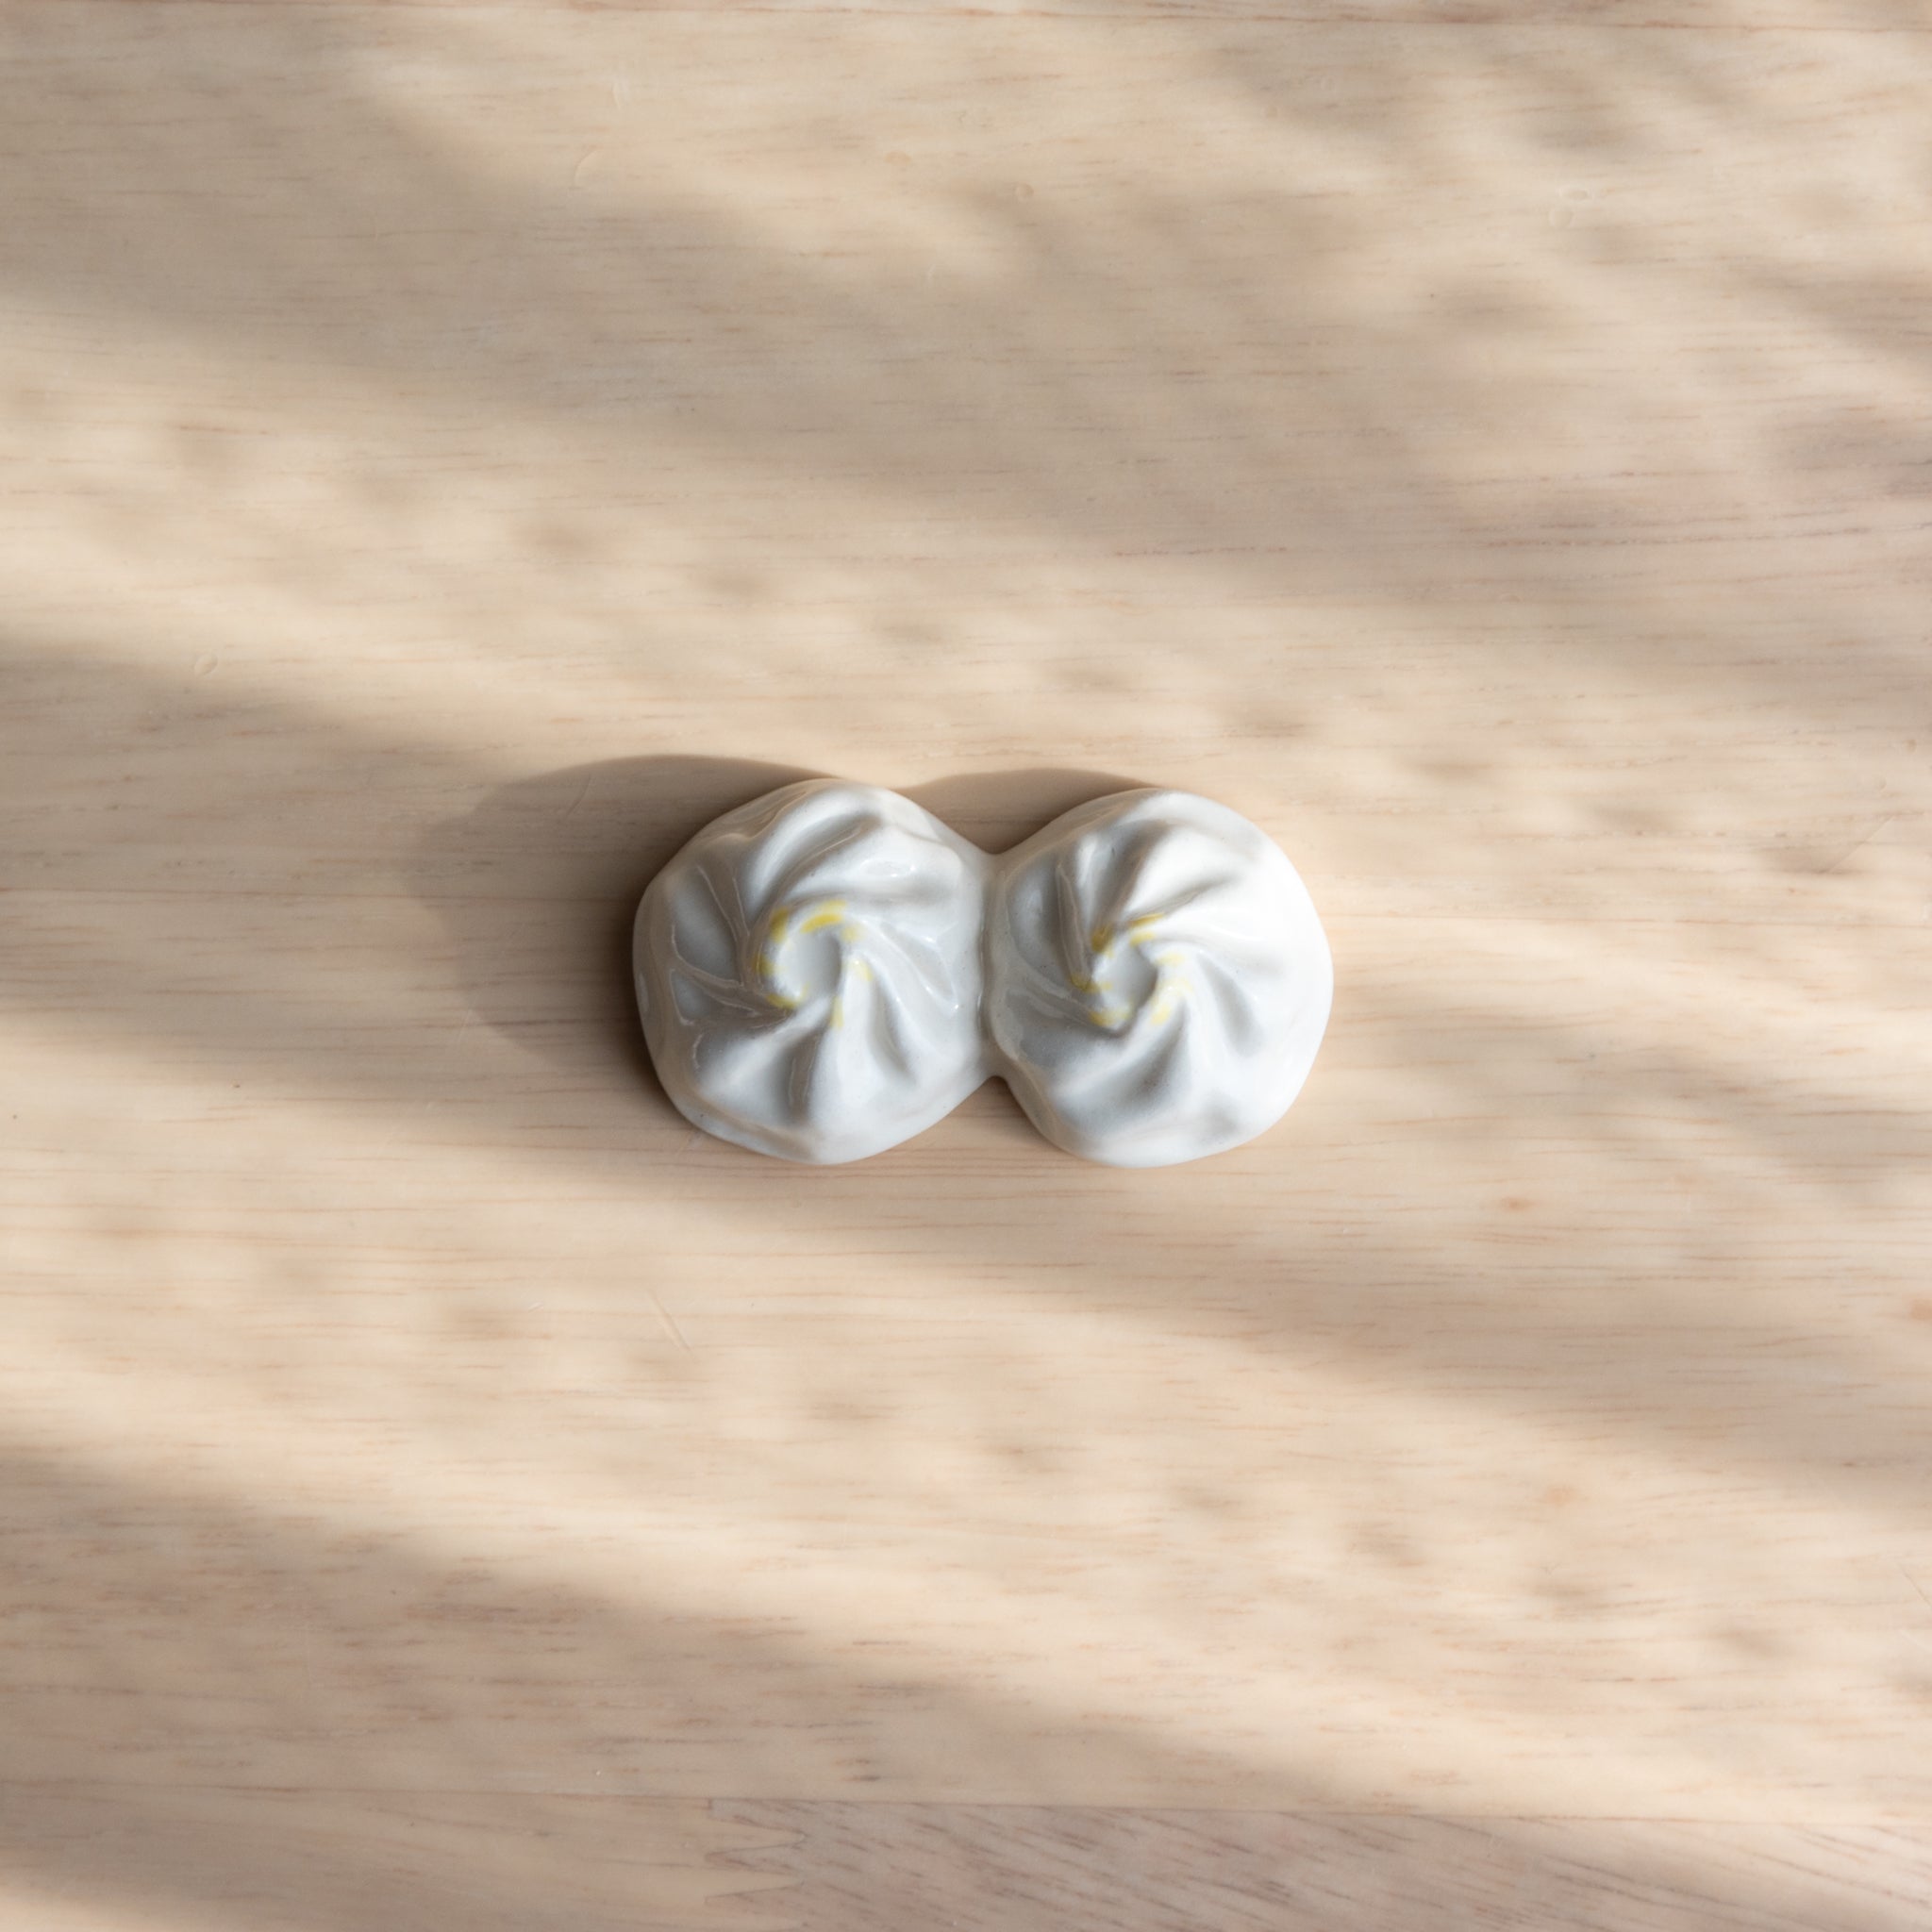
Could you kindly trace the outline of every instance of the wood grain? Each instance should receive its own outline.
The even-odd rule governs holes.
[[[1924,22],[1902,8],[1370,22],[1197,9],[1138,17],[79,3],[0,14],[1,1012],[9,1078],[0,1146],[0,1924],[63,1927],[1209,1925],[1476,1924],[1904,1928],[1923,1907],[1932,1779],[1932,242]],[[694,1137],[657,1092],[634,1035],[621,939],[649,873],[708,816],[805,771],[898,785],[990,846],[1125,782],[1198,788],[1266,824],[1307,876],[1338,956],[1336,1021],[1307,1093],[1275,1133],[1197,1168],[1122,1174],[1053,1155],[995,1085],[917,1142],[850,1170],[796,1172]]]
[[[958,1926],[972,1932],[1105,1932],[1125,1924],[1141,1932],[1323,1932],[1340,1924],[1363,1932],[1406,1932],[1414,1925],[1591,1927],[1591,1932],[1770,1932],[1828,1924],[1851,1932],[1904,1932],[1922,1924],[1932,1874],[1924,1833],[1605,1821],[1524,1822],[1372,1817],[1314,1819],[1278,1814],[827,1803],[719,1807],[734,1821],[784,1838],[727,1855],[732,1862],[790,1877],[798,1888],[748,1902],[786,1914],[798,1932],[869,1932],[875,1927]]]

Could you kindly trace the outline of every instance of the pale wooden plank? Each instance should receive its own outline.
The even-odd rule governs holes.
[[[297,1794],[124,1786],[8,1791],[8,1862],[0,1900],[47,1932],[244,1925],[271,1932],[340,1932],[376,1922],[403,1932],[439,1932],[452,1924],[508,1932],[555,1923],[561,1906],[588,1932],[653,1926],[671,1932],[845,1932],[943,1926],[991,1932],[1292,1932],[1346,1923],[1366,1932],[1400,1932],[1416,1924],[1558,1926],[1600,1932],[1778,1932],[1829,1924],[1837,1932],[1916,1932],[1932,1872],[1922,1832],[1519,1820],[1487,1822],[1041,1807],[609,1800],[533,1793]]]
[[[787,1912],[796,1932],[852,1932],[933,1926],[970,1932],[1408,1932],[1413,1926],[1561,1927],[1585,1932],[1908,1932],[1922,1924],[1932,1873],[1923,1834],[1684,1824],[1378,1818],[1323,1820],[1226,1812],[1099,1812],[1065,1808],[725,1804],[721,1812],[792,1841],[744,1855],[744,1863],[791,1877],[798,1888],[765,1902]]]
[[[35,1932],[345,1932],[378,1924],[388,1932],[525,1932],[564,1922],[583,1932],[774,1932],[785,1920],[766,1904],[790,1892],[789,1878],[744,1870],[740,1854],[789,1840],[790,1833],[733,1824],[705,1802],[426,1790],[280,1792],[125,1783],[0,1788],[6,1855],[0,1874],[0,1915]]]
[[[1106,1913],[1108,1869],[1140,1873],[1152,1925],[1213,1906],[1178,1807],[1217,1814],[1244,1912],[1292,1857],[1385,1920],[1437,1874],[1474,1914],[1772,1926],[1788,1881],[1813,1920],[1889,1931],[1922,1890],[1932,1640],[1926,834],[1927,53],[1913,34],[1643,30],[1528,22],[1381,32],[1356,23],[79,6],[8,15],[0,81],[0,575],[7,600],[0,998],[11,1087],[0,1145],[6,1460],[0,1750],[24,1897],[88,1925],[449,1917],[469,1866],[503,1924],[769,1908],[714,1891],[708,1800],[784,1803],[742,1828],[800,1833],[798,1911],[904,1913],[925,1869],[970,1912]],[[1202,1169],[1127,1178],[1047,1156],[995,1089],[915,1145],[849,1173],[782,1171],[692,1139],[639,1065],[615,947],[642,878],[704,817],[802,769],[901,784],[993,844],[1118,782],[1195,785],[1268,824],[1306,869],[1336,939],[1341,998],[1317,1082],[1277,1135]],[[430,1853],[397,1851],[394,1819],[436,1820]]]
[[[1269,26],[1343,25],[1433,30],[1542,25],[1606,31],[1797,32],[1914,35],[1932,31],[1922,8],[1909,0],[1782,0],[1773,6],[1744,6],[1729,0],[986,0],[973,6],[936,0],[930,8],[910,6],[907,0],[286,0],[292,6],[438,11],[554,11],[659,15],[899,18],[936,21],[1147,23],[1216,25],[1230,23]],[[207,5],[258,7],[263,0],[204,0]],[[68,5],[125,5],[130,0],[65,0]]]

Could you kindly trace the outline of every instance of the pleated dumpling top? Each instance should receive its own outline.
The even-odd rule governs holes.
[[[887,790],[809,780],[774,792],[713,822],[682,850],[646,890],[635,928],[634,967],[647,1042],[668,1094],[694,1125],[758,1152],[811,1162],[846,1162],[884,1150],[935,1124],[988,1075],[981,1024],[980,955],[986,856],[910,801]]]
[[[1251,1140],[1285,1113],[1308,1074],[1326,1025],[1333,988],[1327,941],[1307,890],[1282,851],[1247,819],[1206,798],[1167,790],[1120,793],[1067,814],[1005,858],[990,908],[988,1011],[1001,1069],[1034,1124],[1055,1143],[1091,1159],[1123,1166],[1160,1165],[1200,1158]]]

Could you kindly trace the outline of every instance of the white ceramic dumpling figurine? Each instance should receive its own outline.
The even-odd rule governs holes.
[[[1123,792],[1068,813],[1011,853],[991,859],[905,797],[874,788],[808,780],[753,802],[707,826],[650,884],[637,916],[633,963],[646,1039],[667,1093],[694,1125],[758,1152],[807,1162],[846,1162],[886,1149],[933,1124],[992,1073],[1003,1075],[1040,1131],[1066,1150],[1110,1164],[1146,1167],[1193,1159],[1252,1140],[1288,1109],[1310,1069],[1329,1014],[1333,973],[1325,938],[1306,888],[1279,848],[1245,818],[1203,797],[1165,790]]]
[[[810,1162],[849,1162],[890,1147],[933,1124],[984,1080],[988,1072],[980,1024],[980,951],[986,856],[910,801],[890,791],[809,780],[769,794],[715,821],[680,851],[646,890],[634,932],[634,970],[647,1043],[667,1092],[694,1125],[758,1152]]]
[[[1002,1071],[1034,1124],[1056,1144],[1090,1158],[1120,1166],[1154,1166],[1192,1159],[1245,1142],[1274,1124],[1293,1101],[1314,1061],[1332,1003],[1332,964],[1324,935],[1307,890],[1281,850],[1247,819],[1209,800],[1179,791],[1151,791],[1117,794],[1065,815],[1005,858],[990,908],[988,1015]]]

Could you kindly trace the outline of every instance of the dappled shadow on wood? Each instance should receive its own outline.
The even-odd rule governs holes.
[[[25,1152],[10,1213],[0,1771],[9,1875],[47,1924],[492,1932],[677,1924],[1131,1932],[1406,1928],[1448,1898],[1491,1916],[1905,1932],[1914,1900],[1617,1826],[1360,1823],[1380,1811],[1907,1816],[1923,1799],[1925,1298],[1922,1003],[1923,462],[1899,397],[1924,386],[1917,147],[1859,144],[1900,88],[1896,42],[1765,58],[1766,37],[1134,23],[717,24],[663,17],[92,8],[15,15],[0,95],[12,190],[0,244],[12,314],[0,421],[35,465],[11,546],[6,769],[24,774],[1,989]],[[1197,1168],[1126,1177],[1056,1155],[992,1087],[917,1142],[847,1171],[788,1169],[691,1135],[649,1078],[624,960],[632,908],[656,867],[712,816],[806,772],[792,758],[850,758],[993,850],[1091,795],[1176,774],[1259,818],[1310,874],[1340,958],[1335,1028],[1305,1100],[1262,1143]],[[1804,161],[1765,189],[1822,62],[1860,113],[1810,115]],[[1212,1864],[1208,1907],[1172,1873]]]

